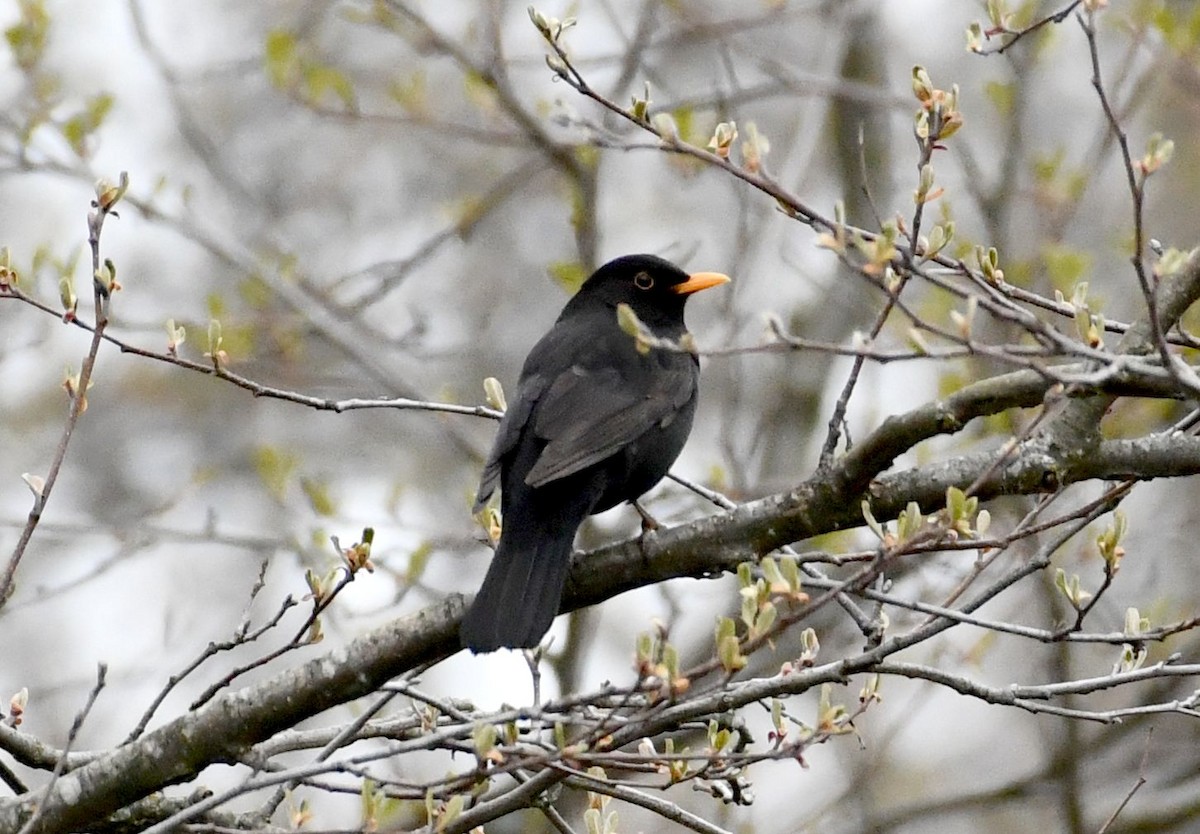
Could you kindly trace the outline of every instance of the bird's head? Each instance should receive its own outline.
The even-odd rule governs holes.
[[[620,257],[605,264],[589,277],[563,311],[564,317],[574,309],[602,304],[613,309],[620,303],[628,304],[643,323],[656,330],[683,328],[684,303],[692,293],[728,282],[729,278],[723,274],[710,272],[687,273],[668,261],[653,255],[641,254]]]

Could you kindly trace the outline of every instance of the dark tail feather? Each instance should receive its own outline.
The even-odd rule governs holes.
[[[482,586],[461,624],[460,633],[461,645],[475,652],[489,652],[501,648],[535,648],[546,633],[558,611],[569,565],[575,530],[575,525],[565,525],[553,531],[538,530],[536,525],[517,525],[507,525]]]

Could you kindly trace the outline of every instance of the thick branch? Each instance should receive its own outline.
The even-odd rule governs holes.
[[[970,384],[947,398],[889,418],[856,447],[845,454],[838,464],[846,493],[860,492],[872,478],[889,467],[898,456],[931,436],[958,432],[972,419],[1016,407],[1031,407],[1040,404],[1047,391],[1060,379],[1070,380],[1080,366],[1048,367],[1044,375],[1033,371],[1020,371]],[[1172,373],[1152,381],[1117,365],[1100,386],[1071,384],[1065,392],[1072,400],[1037,439],[1036,448],[1064,460],[1088,452],[1100,439],[1098,423],[1119,395],[1182,396],[1184,392]],[[1157,290],[1159,329],[1165,333],[1200,296],[1200,249],[1195,250],[1180,271],[1165,279]],[[1148,311],[1125,332],[1116,348],[1116,356],[1143,357],[1156,351]]]
[[[321,712],[374,691],[396,674],[453,652],[457,646],[457,621],[463,611],[461,598],[454,595],[441,604],[397,620],[358,639],[346,647],[320,657],[261,682],[226,695],[58,779],[50,796],[46,797],[40,792],[0,805],[0,831],[17,831],[39,803],[45,806],[30,834],[76,831],[165,786],[187,780],[212,763],[235,763],[248,747]]]

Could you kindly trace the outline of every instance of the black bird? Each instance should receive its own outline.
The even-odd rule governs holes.
[[[532,348],[521,373],[515,398],[508,406],[481,477],[476,506],[477,512],[500,485],[503,529],[490,569],[460,629],[460,644],[477,652],[536,647],[557,614],[569,566],[575,532],[585,517],[639,497],[662,478],[678,456],[690,432],[697,400],[699,364],[693,353],[648,345],[621,328],[617,307],[626,304],[655,338],[676,343],[685,335],[684,306],[689,294],[729,281],[720,273],[688,273],[653,255],[631,255],[613,260],[596,271],[570,300],[549,332]]]

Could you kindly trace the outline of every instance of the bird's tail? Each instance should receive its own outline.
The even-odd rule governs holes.
[[[487,652],[502,648],[535,648],[545,634],[558,611],[569,566],[576,525],[564,524],[553,530],[540,529],[538,524],[507,523],[483,584],[460,626],[460,643],[475,652]]]

